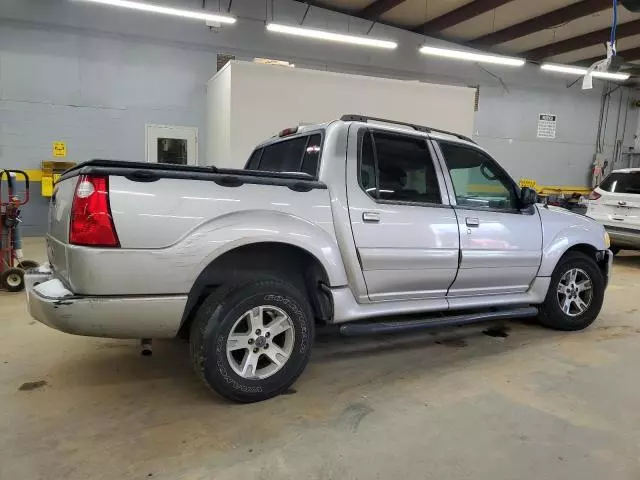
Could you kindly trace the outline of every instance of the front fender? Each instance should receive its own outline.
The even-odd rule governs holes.
[[[331,286],[347,285],[347,278],[335,235],[328,232],[329,228],[333,232],[332,218],[328,216],[327,225],[322,226],[293,215],[276,211],[260,211],[244,211],[219,217],[206,224],[200,226],[180,242],[188,249],[194,251],[205,249],[209,252],[194,268],[191,275],[194,281],[205,267],[222,255],[236,248],[256,243],[271,242],[287,244],[301,248],[315,257],[322,265],[327,274]]]
[[[538,205],[543,231],[543,248],[541,265],[537,276],[551,276],[560,258],[572,247],[579,245],[586,245],[600,251],[608,248],[605,242],[605,232],[604,227],[591,219],[556,207],[543,207]]]

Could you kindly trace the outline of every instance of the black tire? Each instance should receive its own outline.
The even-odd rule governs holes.
[[[0,277],[0,286],[10,292],[16,292],[21,291],[25,288],[24,277],[24,270],[17,268],[10,268],[5,270]]]
[[[618,254],[621,250],[621,248],[616,246],[612,246],[611,245],[610,250],[614,256]]]
[[[19,268],[25,271],[34,268],[38,268],[40,265],[40,263],[32,260],[24,260],[17,264],[17,268]]]
[[[568,252],[561,258],[552,275],[550,285],[545,300],[540,309],[539,319],[542,324],[551,328],[564,331],[573,331],[585,329],[594,322],[600,312],[604,298],[605,284],[602,272],[592,258],[580,252]],[[584,312],[574,316],[567,314],[562,310],[557,292],[560,281],[565,273],[574,268],[582,269],[589,277],[592,283],[592,295],[590,303]]]
[[[285,392],[296,380],[306,367],[311,351],[315,331],[314,318],[311,307],[306,297],[289,282],[275,278],[263,278],[232,285],[221,287],[209,296],[198,310],[190,331],[190,350],[192,365],[196,373],[205,384],[220,395],[236,402],[248,403],[265,400]],[[227,357],[226,344],[232,328],[238,319],[246,312],[261,305],[272,305],[284,311],[292,321],[294,334],[293,349],[289,358],[279,370],[267,378],[261,379],[245,378],[234,371]]]

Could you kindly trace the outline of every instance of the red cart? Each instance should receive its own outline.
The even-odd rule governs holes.
[[[20,215],[22,206],[29,202],[29,178],[25,171],[19,170],[0,170],[0,287],[12,292],[24,290],[24,273],[26,269],[37,267],[39,263],[27,260],[22,260],[16,264],[16,240],[20,241],[18,228],[21,221]],[[16,192],[16,183],[18,179],[24,180],[24,189],[20,192]],[[5,187],[3,191],[3,181]]]

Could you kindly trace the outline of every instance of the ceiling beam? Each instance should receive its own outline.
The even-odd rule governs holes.
[[[539,47],[522,53],[521,55],[530,60],[540,60],[557,55],[581,49],[587,47],[603,43],[609,40],[611,27],[602,29]],[[616,38],[618,39],[640,34],[640,20],[635,20],[617,26]]]
[[[434,34],[451,27],[508,3],[514,0],[475,0],[431,20],[413,29],[413,31],[423,34]]]
[[[357,16],[368,19],[373,20],[377,19],[378,17],[402,3],[406,0],[376,0],[366,7],[365,7],[355,14]]]
[[[617,52],[617,56],[622,57],[625,62],[628,62],[640,60],[640,47],[635,47],[633,48]],[[590,66],[597,61],[603,59],[607,56],[603,54],[599,56],[577,61],[574,63],[586,66]]]
[[[550,12],[478,38],[470,42],[470,44],[477,45],[494,45],[502,43],[534,33],[544,29],[550,28],[572,20],[586,16],[612,7],[611,0],[582,0],[577,2]]]

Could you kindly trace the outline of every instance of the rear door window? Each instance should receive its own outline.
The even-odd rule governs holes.
[[[412,136],[374,132],[366,132],[361,143],[359,181],[362,188],[366,193],[377,200],[426,204],[441,204],[442,201],[434,165],[425,139]]]
[[[613,193],[640,194],[640,172],[615,172],[611,174],[601,183],[600,188],[605,191]]]
[[[258,149],[253,152],[245,168],[253,170],[276,172],[295,172],[306,173],[313,177],[316,177],[321,151],[321,145],[322,137],[320,133],[316,134],[296,137],[290,139],[277,142]]]

